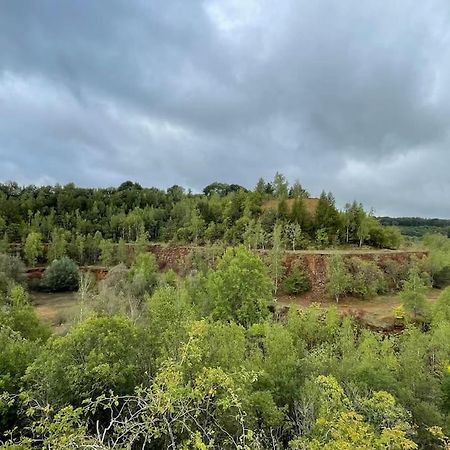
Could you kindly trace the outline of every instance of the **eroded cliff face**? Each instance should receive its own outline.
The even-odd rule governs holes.
[[[296,252],[286,251],[283,263],[287,274],[293,265],[298,265],[304,270],[310,281],[312,289],[312,296],[321,296],[325,293],[327,278],[327,270],[328,262],[331,252],[309,251],[298,251]],[[166,270],[171,269],[181,274],[186,273],[186,266],[187,260],[193,251],[199,250],[191,246],[168,246],[156,244],[151,244],[148,248],[156,257],[160,270]],[[422,259],[428,254],[423,251],[361,251],[355,250],[354,252],[348,251],[340,252],[344,260],[356,257],[366,260],[374,261],[382,270],[387,261],[392,260],[402,264],[409,264],[412,259]],[[92,266],[81,267],[81,271],[91,271],[99,281],[106,276],[108,269],[104,267]],[[28,269],[27,274],[29,279],[37,278],[41,277],[45,269],[44,267]],[[132,245],[128,251],[133,252]],[[260,252],[263,257],[266,252]]]
[[[293,265],[298,265],[304,270],[310,281],[312,294],[317,296],[321,296],[326,292],[326,288],[328,267],[328,261],[331,254],[327,252],[322,253],[314,252],[309,253],[305,252],[287,252],[284,260],[284,264],[287,274]],[[375,251],[371,252],[367,251],[362,252],[357,251],[353,252],[341,252],[344,261],[354,257],[374,262],[383,270],[388,261],[395,261],[399,263],[408,265],[414,259],[421,259],[427,256],[427,252],[423,251]]]

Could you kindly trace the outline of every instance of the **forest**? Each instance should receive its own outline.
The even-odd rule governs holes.
[[[69,255],[80,263],[95,263],[98,252],[98,244],[102,239],[104,244],[138,242],[142,240],[180,243],[203,244],[222,242],[228,245],[243,244],[255,249],[270,247],[275,225],[281,226],[283,236],[290,241],[292,249],[322,248],[343,245],[361,246],[365,244],[379,248],[399,248],[402,236],[396,227],[381,225],[371,212],[367,212],[360,203],[354,202],[347,204],[343,211],[338,211],[332,194],[323,192],[318,199],[311,198],[298,181],[290,185],[282,174],[277,173],[271,183],[260,179],[252,191],[237,185],[216,182],[205,187],[202,194],[194,194],[178,186],[173,186],[165,191],[154,188],[142,188],[138,183],[126,182],[117,188],[101,189],[76,188],[72,183],[65,186],[20,187],[15,183],[0,184],[0,246],[5,248],[11,243],[24,243],[31,232],[38,233],[41,240],[46,243],[66,242]]]
[[[261,179],[252,191],[234,184],[211,183],[198,195],[175,185],[165,191],[127,182],[116,188],[89,189],[73,186],[22,187],[12,182],[0,186],[0,443],[8,450],[55,449],[234,449],[238,450],[450,449],[450,239],[442,234],[428,234],[420,240],[408,241],[395,226],[384,225],[355,201],[338,210],[331,192],[314,199],[297,181],[291,186],[279,172],[270,183]],[[394,326],[382,332],[339,306],[348,299],[362,306],[379,297],[391,299]],[[71,292],[72,314],[62,331],[37,314],[35,295]],[[187,247],[190,252],[173,267],[162,267],[156,255],[149,250],[151,242],[172,248]],[[326,263],[324,286],[312,286],[311,270],[301,257],[318,254]],[[30,272],[42,268],[42,277],[30,279]],[[95,277],[95,269],[100,267],[105,276]],[[280,303],[287,295],[292,302],[289,306]],[[296,302],[305,297],[309,304]]]

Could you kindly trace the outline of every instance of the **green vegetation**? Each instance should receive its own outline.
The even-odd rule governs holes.
[[[290,294],[299,295],[307,292],[311,289],[311,285],[309,280],[303,270],[297,265],[296,265],[291,268],[289,274],[285,278],[283,284],[283,290],[286,294]]]
[[[20,187],[15,183],[0,184],[0,218],[2,237],[0,245],[6,251],[10,243],[23,243],[23,257],[30,266],[43,261],[49,262],[67,256],[81,265],[100,263],[107,266],[120,262],[127,263],[129,255],[124,247],[125,243],[133,243],[136,254],[145,251],[149,242],[173,242],[201,245],[221,242],[227,245],[244,245],[253,249],[264,249],[281,240],[289,249],[322,248],[333,246],[372,246],[378,248],[398,248],[401,244],[401,235],[394,227],[385,227],[358,203],[347,204],[342,212],[337,209],[333,195],[323,192],[318,199],[310,197],[297,181],[291,186],[282,174],[277,173],[271,183],[260,180],[252,191],[239,186],[222,183],[213,183],[205,188],[202,194],[194,194],[178,186],[173,186],[165,191],[154,188],[144,188],[136,183],[124,182],[118,188],[98,189],[79,188],[74,185],[37,187],[33,186]]]
[[[23,261],[16,257],[0,253],[0,443],[9,449],[229,449],[252,450],[269,449],[446,449],[450,432],[450,286],[441,291],[434,304],[425,301],[429,286],[444,287],[450,267],[450,243],[444,236],[427,236],[423,243],[430,250],[425,259],[410,260],[390,251],[379,261],[363,252],[340,252],[339,247],[374,246],[388,248],[398,245],[398,231],[385,227],[355,203],[338,212],[331,194],[324,194],[313,202],[298,182],[291,187],[280,173],[271,184],[261,179],[253,192],[234,185],[212,183],[202,195],[192,195],[176,185],[163,193],[126,182],[119,189],[88,190],[67,186],[63,188],[15,188],[8,184],[8,194],[0,197],[4,226],[11,241],[22,242],[23,255],[31,266],[43,260],[42,248],[47,245],[49,262],[41,283],[49,292],[79,290],[64,299],[68,317],[55,336],[39,319],[25,289]],[[396,308],[397,333],[378,333],[366,327],[362,318],[339,313],[346,296],[362,304],[387,291],[403,304]],[[186,259],[176,257],[177,273],[147,249],[151,240],[180,241],[196,244]],[[283,294],[300,295],[314,287],[307,299],[321,288],[328,290],[326,309],[316,305],[286,310],[276,304]],[[317,265],[311,260],[295,261],[302,247],[327,248]],[[110,267],[104,279],[100,281],[76,265],[98,262]],[[311,273],[322,275],[321,286],[310,286]],[[22,201],[31,212],[25,216]],[[295,250],[286,257],[286,249]]]
[[[61,259],[55,260],[47,268],[44,273],[40,284],[43,290],[56,292],[61,291],[72,291],[78,289],[79,283],[79,269],[75,262],[66,257],[62,257]]]

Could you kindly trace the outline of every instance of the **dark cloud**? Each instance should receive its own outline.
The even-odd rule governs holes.
[[[39,184],[72,181],[84,185],[115,185],[126,179],[163,187],[176,183],[198,190],[211,181],[220,180],[252,186],[259,176],[272,177],[276,170],[284,172],[292,181],[297,178],[316,195],[321,189],[332,190],[340,204],[356,198],[381,214],[450,217],[450,206],[446,201],[450,186],[446,168],[450,165],[449,143],[450,91],[450,8],[446,0],[385,2],[276,0],[171,0],[49,1],[4,0],[0,7],[0,179]]]

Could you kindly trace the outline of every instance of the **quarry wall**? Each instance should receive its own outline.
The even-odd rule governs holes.
[[[286,251],[283,263],[288,273],[292,265],[298,265],[304,270],[310,281],[312,289],[312,294],[318,296],[323,295],[326,289],[328,259],[334,251]],[[201,247],[183,246],[170,246],[159,244],[151,244],[148,248],[156,257],[160,270],[165,270],[172,269],[178,273],[186,273],[186,260],[193,251],[201,250]],[[424,251],[375,250],[371,251],[364,250],[360,251],[356,250],[354,251],[342,251],[338,253],[345,259],[356,257],[375,262],[381,269],[387,261],[392,260],[402,264],[407,264],[413,259],[423,259],[428,253]],[[89,271],[95,275],[98,280],[104,279],[109,268],[96,266],[86,266],[81,268],[82,271]],[[27,275],[29,279],[41,278],[46,267],[36,267],[27,270]],[[265,252],[260,252],[263,257]],[[134,251],[130,246],[130,252]]]

